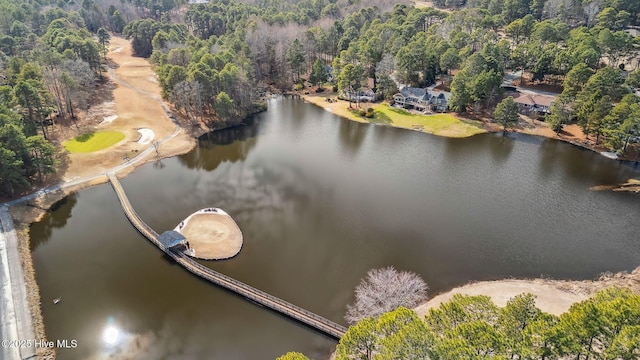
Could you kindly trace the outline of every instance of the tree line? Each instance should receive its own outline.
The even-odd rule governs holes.
[[[610,288],[597,292],[592,298],[572,305],[567,312],[559,316],[544,313],[535,306],[535,297],[530,294],[522,294],[510,299],[505,307],[499,308],[486,296],[474,296],[454,295],[450,301],[429,310],[424,318],[419,318],[415,311],[402,307],[377,317],[365,318],[349,328],[338,344],[336,351],[336,360],[347,359],[379,360],[386,359],[550,359],[637,359],[640,355],[640,297],[627,289]],[[303,360],[308,358],[299,353],[290,353],[278,358],[285,360]]]
[[[1,93],[9,108],[18,111],[26,135],[48,137],[48,117],[54,109],[60,116],[73,118],[88,105],[88,91],[103,74],[109,30],[129,37],[137,55],[148,57],[155,64],[164,96],[194,122],[233,123],[254,111],[261,94],[268,88],[289,89],[303,87],[307,80],[316,86],[331,78],[340,91],[359,91],[370,78],[375,90],[389,98],[397,91],[396,82],[413,86],[427,86],[442,77],[452,91],[451,108],[458,112],[491,111],[502,97],[501,80],[506,70],[520,70],[531,75],[531,81],[561,82],[564,88],[547,121],[559,132],[568,121],[577,120],[586,133],[621,154],[639,133],[638,100],[631,90],[640,86],[637,66],[638,40],[623,30],[638,23],[639,0],[475,0],[435,1],[436,5],[449,9],[415,8],[407,1],[289,0],[285,1],[213,0],[209,4],[185,5],[185,0],[0,0],[0,65],[3,75]],[[327,73],[327,65],[332,65],[333,73]]]
[[[0,151],[2,159],[0,163],[0,194],[11,196],[37,181],[42,182],[45,175],[55,171],[56,159],[55,148],[52,144],[52,129],[60,120],[69,119],[75,121],[78,112],[87,110],[89,103],[89,98],[94,91],[96,82],[103,76],[107,43],[110,35],[104,28],[96,35],[88,32],[82,11],[63,11],[61,7],[72,7],[65,1],[32,1],[1,0],[0,5],[0,69]]]
[[[326,74],[320,69],[332,64],[334,82],[339,91],[360,91],[371,78],[374,89],[389,99],[397,92],[396,82],[421,87],[433,84],[437,78],[444,78],[452,93],[450,108],[458,113],[492,111],[503,95],[502,80],[506,70],[519,70],[531,76],[529,81],[563,85],[563,93],[552,110],[548,123],[559,132],[568,121],[577,120],[586,133],[614,151],[623,153],[628,140],[638,135],[638,121],[636,115],[617,120],[612,117],[634,111],[613,110],[637,83],[639,40],[623,30],[638,23],[639,0],[512,0],[436,1],[435,4],[450,9],[417,8],[402,2],[396,4],[383,2],[378,7],[367,1],[355,3],[337,0],[273,1],[239,1],[229,0],[189,6],[184,15],[184,25],[149,19],[131,23],[125,31],[137,45],[144,36],[141,56],[150,56],[157,65],[165,96],[194,117],[217,116],[216,99],[220,92],[228,95],[232,105],[231,111],[220,111],[222,115],[241,116],[251,111],[246,107],[257,99],[254,94],[226,89],[218,83],[217,75],[225,66],[205,66],[201,60],[206,55],[232,54],[229,58],[240,75],[238,84],[241,88],[274,87],[285,90],[302,87],[307,80],[313,85],[323,84]],[[615,87],[613,93],[604,98],[591,91],[599,80],[608,81],[602,88]],[[170,97],[174,93],[185,92],[197,95],[193,101]],[[638,98],[629,96],[620,107],[635,107]],[[195,77],[196,63],[205,76]],[[221,105],[230,104],[222,94]],[[172,89],[179,83],[180,91]],[[595,108],[600,116],[593,115]]]
[[[29,187],[36,181],[42,181],[45,175],[55,171],[56,157],[52,130],[65,120],[78,127],[76,120],[79,113],[86,111],[90,105],[90,99],[96,90],[96,84],[102,80],[106,67],[107,46],[111,36],[109,32],[122,33],[129,22],[147,18],[168,23],[181,17],[176,11],[187,2],[180,0],[0,0],[0,196],[12,196],[17,192]],[[146,44],[143,38],[134,45],[137,51],[144,53]],[[182,38],[177,38],[178,43],[183,40],[186,28],[182,25]],[[168,34],[175,35],[167,29]]]

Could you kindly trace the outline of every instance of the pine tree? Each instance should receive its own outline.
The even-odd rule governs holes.
[[[507,132],[507,129],[513,127],[519,122],[518,106],[514,101],[513,97],[509,96],[501,101],[496,107],[494,114],[494,118],[497,123],[503,126],[503,131]]]

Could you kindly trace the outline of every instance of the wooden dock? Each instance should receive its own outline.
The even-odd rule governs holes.
[[[180,265],[193,274],[244,297],[262,306],[266,307],[306,325],[315,330],[335,339],[339,340],[346,332],[347,328],[330,320],[271,295],[211,269],[205,267],[181,252],[173,251],[164,247],[158,239],[158,234],[141,220],[131,205],[122,187],[115,174],[109,173],[108,178],[119,199],[125,214],[134,227],[144,236]]]

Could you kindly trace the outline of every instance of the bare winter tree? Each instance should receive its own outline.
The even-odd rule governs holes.
[[[396,270],[393,266],[379,269],[372,269],[356,288],[355,293],[356,298],[353,305],[348,305],[345,319],[352,324],[357,322],[362,319],[373,316],[377,317],[387,312],[392,311],[401,306],[412,308],[416,306],[427,298],[427,293],[428,287],[425,281],[417,274],[410,272]]]
[[[593,26],[596,16],[599,12],[602,7],[602,0],[595,0],[583,3],[583,9],[585,16],[586,24],[589,29]]]
[[[60,85],[60,92],[64,100],[66,112],[70,114],[75,123],[76,109],[88,109],[88,102],[90,95],[94,88],[96,75],[91,69],[88,63],[78,59],[79,60],[66,60],[62,65],[62,71],[58,73],[58,81]]]
[[[288,23],[282,26],[278,25],[270,25],[265,22],[257,19],[250,27],[247,32],[246,41],[254,55],[254,67],[256,71],[257,80],[271,79],[277,87],[284,89],[291,87],[291,83],[293,73],[289,67],[286,58],[286,51],[294,40],[299,37],[299,34],[304,34],[305,28],[296,24]]]
[[[181,81],[175,85],[172,94],[172,101],[176,106],[178,110],[184,110],[186,117],[192,121],[194,125],[197,124],[198,118],[202,116],[203,110],[202,87],[197,81]]]

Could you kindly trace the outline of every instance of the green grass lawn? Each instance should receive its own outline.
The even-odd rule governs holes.
[[[420,128],[424,131],[438,135],[452,137],[465,137],[486,132],[478,123],[459,119],[448,113],[428,115],[413,114],[402,109],[393,108],[386,104],[378,104],[374,106],[375,112],[383,115],[391,120],[391,125],[399,127],[413,129]]]
[[[93,132],[81,135],[64,143],[65,148],[70,152],[75,153],[89,153],[109,147],[117,143],[125,138],[124,133],[113,131],[106,131],[104,132]]]

